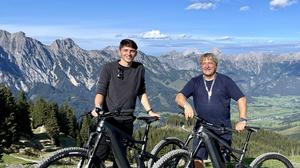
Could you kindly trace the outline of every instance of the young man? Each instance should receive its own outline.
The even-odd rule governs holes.
[[[193,109],[186,99],[192,96],[197,116],[209,122],[219,125],[223,125],[227,127],[231,127],[230,114],[230,100],[233,99],[236,101],[238,106],[240,119],[234,128],[238,131],[242,131],[246,125],[247,120],[246,119],[246,98],[239,88],[232,79],[225,75],[217,73],[217,69],[218,61],[214,54],[210,53],[206,53],[200,56],[200,65],[202,72],[202,74],[191,79],[177,95],[175,100],[178,105],[183,108],[186,119],[193,118],[194,114]],[[203,168],[203,160],[207,159],[208,155],[207,151],[205,147],[201,147],[197,154],[197,156],[194,163],[196,168]],[[218,135],[231,144],[231,133],[222,135]],[[198,142],[194,141],[193,144],[193,148],[194,150]],[[199,126],[199,123],[196,123],[195,128],[196,130]]]
[[[140,101],[144,108],[147,112],[149,116],[153,116],[160,117],[158,113],[153,112],[148,100],[147,93],[146,95],[145,78],[144,80],[145,70],[143,64],[134,61],[135,56],[136,58],[138,46],[133,40],[128,39],[124,39],[120,42],[119,49],[120,60],[113,62],[108,63],[103,66],[98,83],[97,92],[95,99],[95,108],[92,112],[92,116],[97,116],[97,112],[101,110],[114,112],[112,111],[126,111],[130,110],[134,111],[137,97],[139,97]],[[106,159],[111,149],[110,145],[119,145],[122,151],[123,155],[121,159],[115,158],[116,162],[118,162],[124,167],[129,167],[129,164],[126,158],[126,148],[121,142],[116,144],[109,144],[107,140],[103,140],[100,144],[97,153],[97,157],[94,161],[104,160]],[[133,125],[134,117],[132,113],[131,115],[125,116],[116,117],[112,119],[109,119],[106,121],[131,135],[132,135],[133,131]],[[122,138],[117,135],[113,135],[117,139],[121,141]],[[126,161],[126,163],[119,161],[121,160]]]

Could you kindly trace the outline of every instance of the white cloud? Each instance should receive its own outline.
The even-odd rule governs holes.
[[[298,2],[295,0],[271,0],[270,3],[270,8],[273,9],[283,8],[294,4]]]
[[[250,10],[250,7],[248,6],[242,6],[240,9],[240,11],[246,11]]]
[[[141,38],[146,39],[165,39],[169,38],[169,36],[161,33],[160,30],[150,30],[152,31],[145,32],[140,34]]]
[[[185,9],[190,10],[205,10],[212,9],[216,8],[216,5],[210,2],[209,3],[205,3],[197,2],[198,3],[194,3],[190,5]]]
[[[188,39],[192,38],[192,35],[183,34],[179,34],[178,37],[178,39]]]
[[[228,41],[233,40],[233,38],[229,36],[222,36],[224,37],[220,37],[215,40],[222,41]]]

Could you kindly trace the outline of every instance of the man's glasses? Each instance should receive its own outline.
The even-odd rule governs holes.
[[[124,77],[124,70],[120,67],[118,67],[117,78],[122,79],[123,81]]]

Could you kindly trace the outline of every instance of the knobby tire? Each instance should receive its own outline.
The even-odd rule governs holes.
[[[39,168],[58,167],[77,167],[77,164],[80,162],[81,158],[85,158],[84,159],[87,163],[88,157],[88,150],[84,148],[74,147],[69,147],[71,148],[66,148],[59,150],[55,152],[50,156],[44,159],[40,162],[39,162],[37,167]]]
[[[162,140],[154,146],[154,147],[151,152],[151,154],[157,157],[158,159],[168,152],[170,152],[172,150],[178,149],[182,149],[184,147],[184,143],[179,139],[176,137],[169,137]],[[154,162],[158,161],[151,158],[150,158],[148,162],[148,168],[151,168],[154,163]]]
[[[291,162],[283,155],[279,153],[271,152],[267,153],[266,153],[259,156],[254,160],[251,162],[250,167],[255,168],[262,168],[266,167],[275,168],[294,168]],[[266,165],[267,164],[269,165]]]
[[[155,162],[152,168],[182,168],[191,167],[187,164],[191,163],[190,153],[186,150],[182,149],[178,149],[169,152],[158,160],[159,161]]]

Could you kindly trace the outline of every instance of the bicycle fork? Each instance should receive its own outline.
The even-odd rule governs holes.
[[[86,168],[91,168],[93,159],[94,155],[95,157],[95,152],[96,152],[101,140],[103,136],[103,133],[101,131],[104,125],[104,120],[102,120],[98,125],[96,131],[99,133],[96,138],[96,142],[94,143],[96,146],[95,145],[91,151],[89,148],[91,147],[89,146],[93,138],[93,135],[90,136],[86,147],[89,149],[88,152],[88,161],[85,167]],[[84,158],[82,158],[79,163],[78,162],[77,168],[81,168],[83,166]]]

